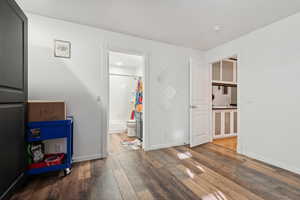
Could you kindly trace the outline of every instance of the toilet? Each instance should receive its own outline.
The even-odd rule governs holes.
[[[127,123],[127,133],[128,137],[135,137],[136,135],[136,121],[134,120],[128,120]]]

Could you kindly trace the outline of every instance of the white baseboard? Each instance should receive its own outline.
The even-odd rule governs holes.
[[[269,164],[287,170],[295,173],[300,174],[300,168],[298,167],[288,165],[280,161],[271,159],[258,154],[257,153],[244,151],[244,153],[243,154],[249,157]]]
[[[116,120],[111,120],[109,126],[109,130],[107,131],[111,134],[116,133],[122,133],[126,131],[127,127],[126,121]]]
[[[120,130],[122,129],[118,130],[114,129],[116,130],[109,130],[109,134],[115,134],[120,133],[124,133],[127,131],[125,130]]]
[[[166,148],[185,145],[187,144],[183,142],[176,142],[174,143],[166,144],[150,145],[150,147],[145,149],[145,151],[149,151],[154,150]]]
[[[81,156],[75,157],[73,158],[73,162],[80,162],[92,160],[104,158],[103,157],[101,154],[95,154],[97,155],[93,155]]]

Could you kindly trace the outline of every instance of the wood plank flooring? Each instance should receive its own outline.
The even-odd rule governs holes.
[[[227,148],[236,152],[237,148],[237,137],[236,136],[234,137],[225,138],[212,140],[214,141],[212,143],[216,145],[219,145],[225,148]]]
[[[107,159],[89,161],[75,164],[72,172],[68,177],[63,177],[58,173],[54,173],[33,178],[10,199],[15,200],[61,200],[87,200],[155,200],[178,200],[184,199],[191,200],[201,199],[206,200],[300,200],[300,175],[295,174],[284,170],[249,158],[238,154],[230,150],[214,144],[206,144],[192,149],[182,146],[147,152],[143,152],[142,150],[130,151],[122,149],[122,146],[118,146],[118,136],[115,134],[111,141],[114,142],[113,148],[120,148],[112,152]]]
[[[108,146],[108,150],[110,154],[118,153],[132,150],[134,149],[130,148],[129,148],[120,144],[122,143],[120,142],[125,141],[132,141],[138,138],[134,137],[129,137],[128,138],[127,133],[120,133],[118,134],[110,134],[109,136],[110,144]]]

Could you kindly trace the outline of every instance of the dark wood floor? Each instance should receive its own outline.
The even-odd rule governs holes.
[[[133,151],[123,150],[121,145],[117,151],[113,151],[107,159],[84,162],[75,164],[73,168],[73,172],[67,177],[63,177],[59,174],[51,174],[46,176],[33,178],[25,187],[12,197],[13,200],[19,199],[26,200],[59,200],[93,199],[102,200],[118,200],[155,199],[160,200],[167,199],[176,200],[187,199],[192,200],[196,199],[209,200],[228,200],[232,199],[237,200],[300,200],[300,176],[292,173],[248,158],[217,145],[211,144],[207,144],[196,148],[190,149],[183,146],[148,152],[144,152],[140,150]]]

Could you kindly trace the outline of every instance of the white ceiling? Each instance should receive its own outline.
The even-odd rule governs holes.
[[[300,0],[17,0],[23,9],[29,12],[82,24],[93,26],[117,32],[124,33],[148,39],[156,40],[178,45],[206,50],[239,37],[240,36],[300,11]],[[217,33],[214,28],[217,24],[221,29]]]

